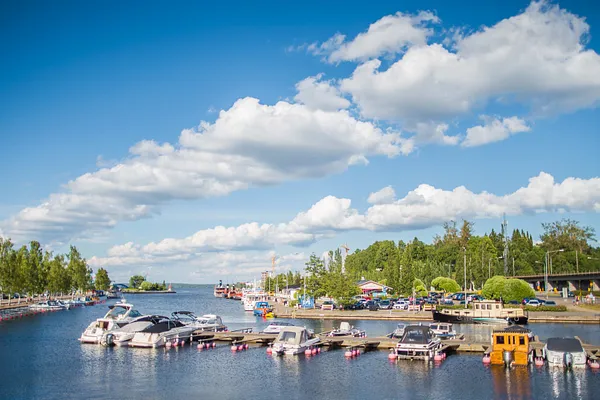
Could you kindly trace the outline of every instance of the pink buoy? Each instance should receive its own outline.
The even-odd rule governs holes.
[[[442,355],[440,354],[435,354],[434,357],[434,361],[442,361],[443,359]]]
[[[395,360],[397,359],[397,355],[396,354],[392,352],[392,353],[389,354],[388,357],[389,360]]]
[[[353,350],[352,351],[352,356],[356,356],[357,354],[357,350],[355,349]]]
[[[306,349],[305,351],[305,355],[308,356],[310,356],[312,354],[312,350],[310,349]]]
[[[249,345],[248,344],[244,344],[244,348],[246,351],[249,347]]]
[[[212,344],[213,349],[214,348],[216,348],[216,344],[214,341]]]
[[[357,349],[356,352],[356,356],[360,356],[361,354],[361,353],[360,349]]]
[[[600,369],[600,363],[597,363],[599,362],[595,360],[591,362],[590,363],[589,365],[591,369]]]
[[[204,347],[204,345],[202,344],[198,344],[197,347],[198,350],[202,351]]]
[[[237,346],[236,345],[232,345],[231,347],[231,351],[234,352],[238,351],[237,350]]]
[[[166,342],[165,345],[166,348],[171,348],[172,344],[171,342]]]
[[[345,352],[345,357],[347,358],[351,358],[352,356],[352,351],[349,350]]]
[[[266,351],[267,354],[272,354],[272,348],[270,347],[268,347]]]
[[[483,364],[487,365],[491,363],[491,357],[489,356],[484,356],[482,360]]]
[[[544,361],[543,358],[539,357],[536,357],[535,361],[535,365],[538,366],[542,366],[544,365]]]
[[[178,342],[177,340],[173,342],[173,347],[178,347],[179,345],[179,340]]]
[[[244,349],[244,345],[239,345],[237,349],[239,351],[245,350]]]
[[[312,355],[316,355],[317,354],[317,350],[318,349],[314,348],[312,350]]]
[[[321,352],[321,348],[319,348],[321,347],[317,348],[317,354],[320,354]]]

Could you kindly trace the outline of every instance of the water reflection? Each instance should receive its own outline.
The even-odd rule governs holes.
[[[487,366],[492,377],[492,381],[494,389],[494,398],[500,399],[507,398],[531,398],[531,382],[528,367],[521,367],[508,368],[497,365]]]

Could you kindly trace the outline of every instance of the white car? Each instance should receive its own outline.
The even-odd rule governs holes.
[[[539,300],[535,299],[532,299],[526,304],[527,306],[538,307],[542,305],[542,304]]]
[[[409,303],[405,301],[399,301],[394,304],[393,309],[402,310],[406,310],[408,307]]]

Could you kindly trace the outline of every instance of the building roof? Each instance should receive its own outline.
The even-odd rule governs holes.
[[[357,285],[362,288],[366,288],[375,290],[379,289],[383,289],[385,288],[387,290],[392,288],[388,286],[382,284],[371,280],[361,280],[357,282]]]

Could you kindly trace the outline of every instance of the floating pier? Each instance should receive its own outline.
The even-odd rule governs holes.
[[[253,344],[268,345],[276,339],[277,335],[275,334],[254,333],[251,328],[246,328],[241,330],[226,332],[217,332],[197,331],[192,334],[192,341],[211,342],[219,341],[222,342],[230,342],[235,345],[248,344]],[[388,350],[394,348],[398,342],[398,339],[393,339],[385,336],[368,338],[360,337],[329,337],[324,334],[319,334],[321,341],[316,345],[331,348],[340,348],[372,350]],[[474,341],[467,338],[459,339],[442,340],[443,346],[440,352],[475,353],[488,353],[491,349],[491,343]],[[596,360],[600,355],[600,346],[582,343],[582,345],[591,360]],[[530,342],[530,346],[539,354],[545,344],[536,337],[536,341]]]

